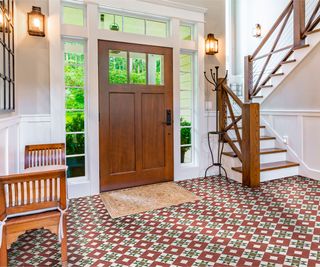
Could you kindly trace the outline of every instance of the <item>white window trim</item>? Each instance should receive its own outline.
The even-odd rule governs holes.
[[[191,178],[202,176],[207,163],[199,157],[204,154],[202,149],[204,137],[207,133],[204,124],[204,80],[201,74],[204,70],[204,16],[202,12],[183,9],[134,0],[91,0],[86,3],[86,26],[82,27],[62,24],[61,12],[62,0],[56,1],[49,1],[48,31],[50,43],[50,90],[52,125],[52,142],[65,142],[65,127],[64,100],[64,85],[62,49],[62,38],[67,37],[87,40],[87,88],[91,88],[87,92],[87,156],[86,177],[75,179],[68,179],[69,197],[77,197],[97,194],[100,190],[99,163],[99,108],[98,73],[98,50],[97,43],[98,39],[105,40],[169,47],[173,48],[173,83],[174,121],[179,122],[174,124],[174,176],[175,180]],[[180,93],[179,58],[181,50],[195,53],[196,84],[195,88],[196,95],[194,99],[195,118],[194,125],[195,129],[194,140],[196,159],[194,166],[180,166],[180,125],[179,121],[180,113]],[[101,8],[121,10],[125,12],[139,12],[143,10],[148,15],[170,18],[170,30],[167,38],[139,35],[119,32],[113,32],[99,29],[99,12]],[[189,21],[194,23],[195,34],[194,41],[187,41],[181,42],[179,32],[180,22]],[[60,70],[57,66],[61,66]]]

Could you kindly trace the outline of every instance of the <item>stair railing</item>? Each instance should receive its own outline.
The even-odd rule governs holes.
[[[270,80],[282,66],[283,62],[287,61],[296,49],[304,45],[305,39],[308,33],[316,28],[320,22],[320,0],[291,0],[274,24],[270,30],[263,39],[253,54],[245,57],[244,80],[244,94],[245,102],[249,101],[260,92],[262,88],[272,87],[272,85],[268,84]]]
[[[221,85],[218,92],[219,130],[224,132],[224,142],[228,143],[228,144],[242,163],[242,172],[243,180],[242,178],[243,185],[251,187],[256,187],[260,185],[260,116],[259,112],[260,108],[258,103],[243,103],[233,91],[229,87],[225,81],[224,83],[220,83]],[[232,129],[235,133],[235,136],[231,136]]]

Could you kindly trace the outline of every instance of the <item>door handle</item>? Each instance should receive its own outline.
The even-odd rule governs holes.
[[[171,126],[172,124],[172,113],[170,109],[167,109],[166,112],[166,123],[164,123],[168,126]]]

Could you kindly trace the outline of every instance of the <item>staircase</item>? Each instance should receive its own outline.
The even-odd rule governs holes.
[[[281,147],[276,138],[269,134],[268,130],[266,126],[260,125],[260,147],[259,151],[260,167],[260,182],[272,180],[290,176],[297,175],[299,170],[299,164],[295,162],[289,161],[287,158],[287,150]],[[225,149],[222,160],[223,165],[227,170],[229,176],[233,179],[239,182],[242,182],[242,164],[236,154],[228,144],[226,144]],[[231,137],[236,135],[234,128],[230,132]],[[237,143],[236,137],[232,141]],[[240,131],[242,130],[240,126]]]
[[[295,175],[299,175],[299,163],[288,160],[287,152],[271,133],[271,129],[260,123],[260,105],[286,78],[320,42],[320,0],[292,0],[276,21],[272,28],[252,55],[245,57],[245,74],[244,82],[245,88],[244,101],[240,100],[225,82],[218,91],[220,101],[218,103],[220,131],[225,132],[223,140],[225,147],[222,157],[222,164],[226,169],[230,178],[238,181],[250,187],[257,187],[261,182]]]
[[[271,29],[251,56],[245,57],[245,100],[258,103],[262,103],[287,77],[320,42],[320,0],[292,0],[279,17]]]

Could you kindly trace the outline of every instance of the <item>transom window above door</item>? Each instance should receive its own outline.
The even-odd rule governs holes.
[[[117,85],[124,84],[149,85],[164,86],[164,55],[142,53],[138,52],[134,52],[115,50],[109,50],[109,84]]]
[[[145,35],[149,36],[166,38],[168,35],[168,27],[169,23],[165,20],[161,20],[150,18],[152,19],[146,19],[142,17],[137,17],[129,15],[128,16],[119,14],[114,14],[103,12],[101,12],[99,16],[99,25],[100,29],[104,29],[114,31],[137,34]]]

